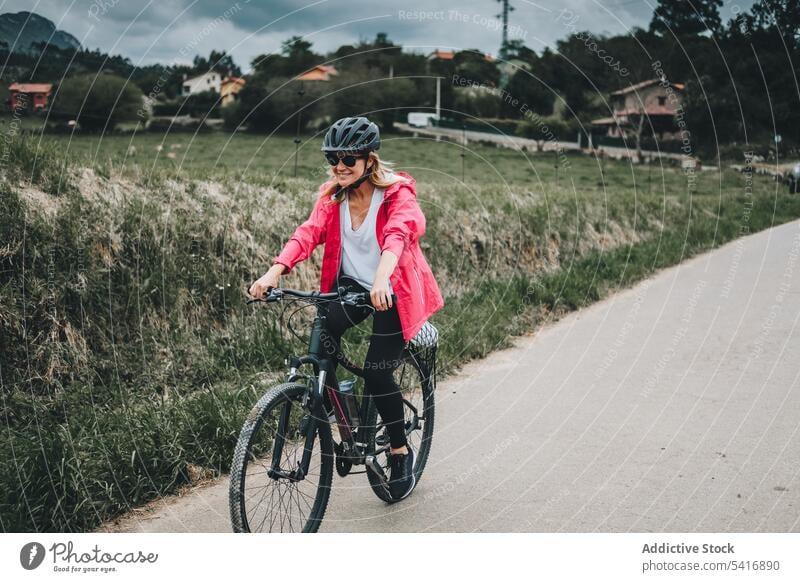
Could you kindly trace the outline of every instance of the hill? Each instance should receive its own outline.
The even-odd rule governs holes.
[[[12,52],[29,53],[37,52],[33,46],[37,43],[44,42],[62,49],[81,49],[81,44],[73,35],[57,29],[52,21],[35,13],[24,11],[19,12],[0,14],[0,45],[5,44]]]

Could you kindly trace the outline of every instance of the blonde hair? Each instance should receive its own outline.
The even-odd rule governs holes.
[[[367,160],[367,165],[372,164],[372,171],[367,181],[377,188],[385,188],[399,181],[405,181],[404,177],[394,174],[394,163],[385,160],[381,160],[377,152],[371,151]],[[326,183],[327,185],[323,190],[322,197],[329,197],[329,204],[339,204],[344,200],[343,196],[332,197],[337,189],[337,184],[333,170],[333,166],[328,166],[327,171],[329,179]]]

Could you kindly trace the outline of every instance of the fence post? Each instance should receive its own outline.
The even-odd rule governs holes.
[[[466,124],[462,122],[462,149],[461,154],[462,162],[461,167],[462,165],[462,184],[465,180],[465,167],[466,147],[467,143],[466,132]]]
[[[554,169],[555,167],[555,174],[556,188],[560,187],[559,186],[559,154],[558,145],[554,151],[555,157]]]
[[[298,157],[299,145],[301,141],[299,137],[301,126],[301,120],[302,110],[299,106],[300,105],[304,94],[303,85],[303,81],[300,81],[300,85],[297,92],[298,96],[298,106],[297,120],[296,135],[294,139],[295,146],[294,167],[294,177],[297,177]]]

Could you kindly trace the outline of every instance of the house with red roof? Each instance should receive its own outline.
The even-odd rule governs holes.
[[[429,53],[426,57],[428,61],[443,60],[453,60],[455,57],[455,51],[445,51],[437,49]],[[495,62],[496,59],[491,55],[484,53],[483,56],[484,60],[488,62]]]
[[[630,128],[638,125],[642,115],[646,116],[645,121],[646,133],[654,132],[662,141],[677,137],[675,120],[682,110],[684,84],[669,82],[663,79],[650,79],[611,93],[609,99],[612,111],[612,116],[593,120],[592,124],[596,127],[606,129],[606,135],[610,137],[623,137]]]
[[[338,74],[338,72],[334,67],[326,65],[316,65],[298,76],[296,80],[305,81],[329,81],[331,77]]]
[[[46,83],[12,83],[9,87],[9,105],[12,111],[28,111],[32,112],[44,109],[48,106],[49,99],[52,93],[52,84]]]
[[[221,104],[223,107],[235,102],[241,89],[245,86],[246,82],[244,78],[232,76],[229,76],[222,80],[220,87],[220,96]]]

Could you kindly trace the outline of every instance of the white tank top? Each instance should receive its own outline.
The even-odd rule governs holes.
[[[348,200],[346,196],[340,206],[340,218],[342,247],[341,274],[353,278],[367,290],[371,290],[381,254],[376,233],[376,220],[383,198],[384,190],[375,187],[367,215],[357,230],[353,230]],[[390,293],[393,293],[391,283],[387,281]]]

